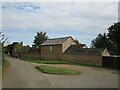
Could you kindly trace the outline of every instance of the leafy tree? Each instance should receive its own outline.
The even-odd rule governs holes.
[[[115,48],[117,51],[116,50],[117,54],[119,54],[120,56],[120,22],[119,22],[115,23],[115,24],[110,26],[108,29],[108,36],[111,41],[115,46]]]
[[[13,49],[17,46],[15,45],[19,43],[17,42],[13,42],[13,43],[6,46],[6,52],[5,50],[6,55],[7,53],[11,53],[10,54],[12,57],[12,53]]]
[[[16,53],[21,54],[27,53],[27,51],[31,48],[28,46],[20,46],[16,47]]]
[[[36,34],[33,44],[34,42],[33,46],[38,47],[40,47],[41,44],[48,39],[48,37],[46,33],[47,32],[37,32],[37,36]]]
[[[99,34],[93,41],[92,39],[91,47],[96,48],[103,48],[103,49],[107,48],[111,55],[112,54],[116,54],[116,51],[115,46],[107,36],[105,32],[102,36],[102,34]]]
[[[3,47],[4,45],[10,43],[8,41],[8,37],[5,37],[5,34],[1,32],[0,33],[0,42],[2,45]]]
[[[104,35],[100,34],[93,40],[92,41],[91,47],[100,48],[107,48],[107,47],[109,44],[110,43],[105,33],[103,34]]]
[[[80,42],[76,39],[75,38],[75,43],[78,45],[80,45]]]
[[[1,31],[0,33],[0,66],[2,62],[2,64],[5,64],[5,60],[6,62],[4,54],[5,48],[4,47],[8,42],[8,37],[6,37]]]

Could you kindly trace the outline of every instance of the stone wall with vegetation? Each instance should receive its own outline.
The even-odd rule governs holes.
[[[20,54],[20,58],[29,58],[36,59],[40,60],[41,59],[40,54],[41,53],[27,53],[25,54]]]

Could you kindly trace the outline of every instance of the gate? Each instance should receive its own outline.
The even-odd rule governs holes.
[[[102,67],[106,67],[115,68],[120,68],[120,57],[118,56],[103,56],[102,59]]]

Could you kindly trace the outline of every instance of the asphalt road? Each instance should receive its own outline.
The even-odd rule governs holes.
[[[3,88],[52,88],[55,86],[52,86],[48,80],[41,74],[43,73],[41,73],[34,68],[32,64],[24,62],[25,61],[21,61],[15,58],[9,57],[6,58],[10,61],[11,65],[8,70],[5,74],[3,78],[3,85],[2,83]]]
[[[44,74],[38,71],[34,68],[35,65],[39,65],[35,63],[26,62],[19,60],[15,58],[9,57],[6,58],[10,61],[11,65],[8,70],[5,74],[3,80],[3,88],[118,88],[118,73],[115,71],[111,71],[99,69],[87,67],[72,65],[52,65],[50,66],[64,67],[79,70],[81,71],[81,74],[79,75],[60,75],[48,74]],[[43,64],[46,65],[48,64]]]

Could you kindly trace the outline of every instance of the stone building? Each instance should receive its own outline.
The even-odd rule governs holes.
[[[71,37],[63,37],[65,38],[61,38],[49,39],[42,44],[41,45],[41,60],[62,60],[62,56],[65,50],[71,45],[76,45],[76,44],[73,38]]]
[[[76,62],[82,64],[94,65],[98,65],[101,66],[102,64],[102,56],[110,56],[110,55],[107,49],[101,49],[93,48],[89,48],[84,44],[77,45],[74,39],[70,36],[68,37],[59,38],[49,39],[47,40],[43,43],[42,43],[40,48],[32,48],[25,54],[21,54],[20,56],[24,58],[30,58],[42,60],[58,60],[56,61],[61,60],[65,61]]]
[[[61,60],[75,62],[83,64],[96,65],[100,65],[101,67],[102,63],[102,56],[110,56],[110,55],[107,49],[103,50],[104,49],[89,48],[84,44],[76,45],[76,44],[73,38],[71,37],[65,37],[61,38],[49,39],[42,44],[41,45],[41,51],[40,56],[41,54],[41,60]]]

